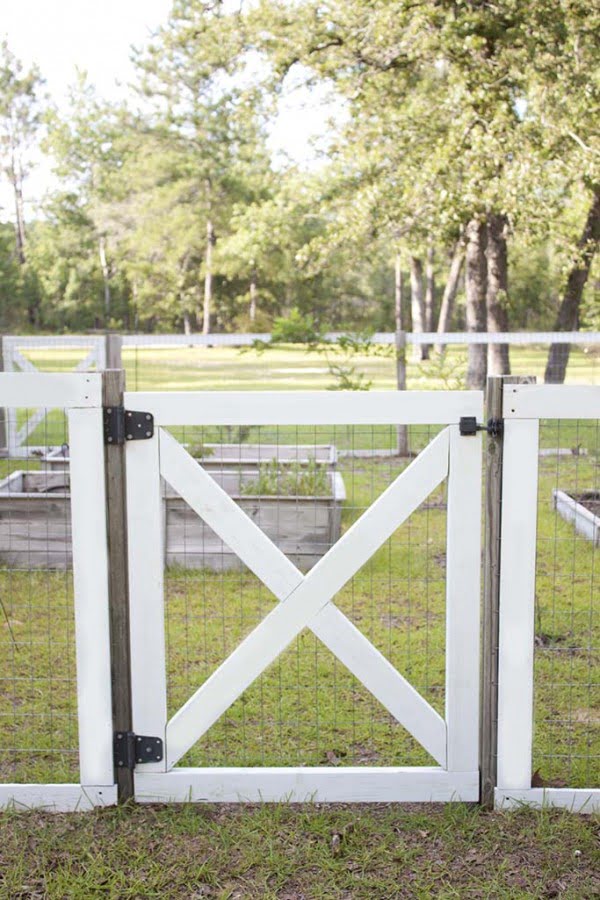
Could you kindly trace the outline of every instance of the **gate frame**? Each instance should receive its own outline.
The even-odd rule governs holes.
[[[59,338],[28,336],[2,335],[2,362],[5,373],[32,374],[42,374],[32,362],[20,352],[25,348],[75,347],[84,349],[85,355],[73,370],[73,374],[87,372],[94,368],[95,373],[99,374],[107,368],[106,337],[97,335],[81,336],[66,335]],[[48,448],[29,446],[25,443],[44,418],[43,408],[34,402],[27,408],[36,410],[19,430],[14,407],[8,408],[6,418],[6,444],[9,457],[28,457],[32,450],[39,450]]]
[[[556,806],[579,812],[594,812],[600,809],[600,789],[536,788],[531,787],[532,771],[536,559],[538,484],[539,426],[540,419],[600,419],[600,386],[580,385],[559,385],[505,384],[503,394],[504,437],[503,442],[502,532],[502,554],[500,578],[498,688],[497,786],[495,790],[495,807],[506,808],[527,804],[535,807]]]
[[[461,437],[458,423],[462,416],[475,416],[480,422],[483,408],[482,391],[333,393],[319,392],[235,392],[125,393],[125,406],[152,413],[156,427],[152,439],[127,444],[127,488],[132,685],[134,733],[158,736],[165,741],[165,759],[135,770],[136,800],[143,803],[172,800],[222,802],[252,801],[325,802],[428,801],[479,800],[479,656],[482,436]],[[160,436],[162,427],[183,425],[390,424],[447,425],[448,443],[448,485],[446,611],[446,702],[447,768],[433,766],[415,767],[244,767],[168,768],[169,732],[166,703],[165,630],[163,578]],[[465,530],[472,534],[472,540],[464,541]],[[279,603],[267,617],[283,608]],[[328,599],[321,608],[333,606]]]
[[[38,407],[43,409],[58,408],[67,410],[71,455],[70,467],[77,694],[80,782],[62,784],[0,783],[0,807],[25,808],[42,807],[50,811],[73,811],[114,804],[117,800],[112,751],[113,737],[110,654],[107,537],[105,493],[102,399],[102,375],[95,374],[0,373],[0,406],[10,409]]]

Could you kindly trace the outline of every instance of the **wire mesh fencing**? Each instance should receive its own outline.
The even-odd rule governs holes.
[[[600,420],[543,420],[540,426],[540,445],[535,623],[533,786],[600,788]]]
[[[228,429],[182,428],[172,432],[300,571],[309,571],[411,461],[395,455],[396,429],[388,426],[249,427]],[[306,628],[267,671],[236,701],[184,758],[183,765],[275,766],[428,765],[431,758],[313,634]],[[340,610],[443,716],[444,711],[446,494],[442,486],[409,518],[334,599]],[[168,487],[164,486],[166,549],[165,597],[169,716],[173,715],[278,602],[260,582]],[[413,454],[426,445],[439,429],[414,426],[409,430]]]
[[[0,730],[0,782],[37,782],[60,783],[77,781],[78,765],[77,692],[76,678],[69,477],[67,469],[48,468],[40,454],[0,460]],[[36,431],[38,442],[47,447],[65,439],[68,432],[64,410],[44,410]],[[34,410],[9,410],[19,424],[28,421]]]

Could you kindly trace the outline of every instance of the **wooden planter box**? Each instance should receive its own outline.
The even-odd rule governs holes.
[[[198,457],[198,460],[207,471],[226,469],[253,468],[276,459],[280,464],[297,463],[305,465],[312,460],[319,464],[334,468],[337,462],[337,448],[333,445],[236,444],[207,444],[203,445],[210,451],[206,456]],[[54,448],[41,459],[45,469],[65,469],[69,465],[68,446]]]
[[[582,494],[577,498],[570,495],[560,490],[553,490],[553,506],[565,520],[574,523],[575,529],[589,540],[593,541],[596,546],[600,546],[600,516],[595,514],[578,500],[590,500],[600,503],[600,491],[589,491]]]
[[[32,568],[64,569],[71,566],[71,521],[68,471],[17,472],[0,481],[0,564],[27,569]],[[234,470],[211,473],[215,479],[298,567],[304,570],[311,567],[339,537],[341,529],[341,510],[345,495],[344,484],[339,472],[328,473],[331,491],[327,496],[249,495],[240,493],[240,484],[256,478],[257,469],[242,472]],[[164,507],[165,555],[167,565],[222,570],[242,568],[240,561],[182,499],[164,485]]]
[[[33,568],[64,569],[70,567],[72,562],[71,545],[71,517],[68,473],[64,472],[32,472],[16,471],[0,482],[0,564],[26,569]]]
[[[240,492],[240,484],[256,478],[256,470],[211,472],[213,477],[298,568],[305,571],[321,558],[339,537],[341,532],[341,512],[345,494],[344,481],[338,472],[328,472],[330,492],[324,496],[272,495],[253,495]],[[186,503],[167,486],[165,507],[166,527],[166,565],[176,565],[188,568],[207,568],[218,571],[244,568],[238,558]]]

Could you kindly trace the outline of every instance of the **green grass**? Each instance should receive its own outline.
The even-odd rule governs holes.
[[[5,813],[0,816],[0,898],[11,900],[38,897],[49,900],[105,898],[206,898],[220,900],[371,900],[447,898],[492,898],[500,900],[559,897],[569,900],[597,897],[600,891],[597,819],[547,811],[486,814],[460,805],[441,807],[304,806],[220,807],[182,805],[174,807],[109,810],[82,815],[46,815],[39,813]]]

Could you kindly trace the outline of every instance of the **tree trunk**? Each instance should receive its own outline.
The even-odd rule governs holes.
[[[507,304],[508,298],[508,255],[506,238],[508,224],[506,215],[491,213],[487,219],[487,246],[486,250],[487,272],[486,304],[487,308],[487,332],[507,332],[509,328]],[[488,344],[488,374],[493,376],[510,375],[509,344]]]
[[[437,334],[443,334],[449,332],[451,324],[457,292],[465,254],[463,241],[458,241],[454,248],[448,276],[444,290],[437,328]],[[442,353],[445,351],[445,345],[437,345],[437,352]]]
[[[254,270],[251,275],[250,288],[250,297],[249,314],[250,322],[254,323],[256,317],[257,301],[257,278],[256,273]]]
[[[110,318],[111,308],[110,270],[107,260],[106,251],[106,242],[104,236],[99,236],[99,258],[103,277],[104,293],[104,322],[106,328],[108,324]]]
[[[16,254],[20,265],[24,265],[26,261],[25,250],[26,239],[25,226],[23,193],[22,188],[23,176],[13,151],[10,164],[10,179],[13,191],[15,206],[15,232]]]
[[[184,310],[182,315],[183,321],[183,330],[186,337],[190,336],[192,332],[190,315],[189,312]]]
[[[401,255],[397,253],[395,263],[395,333],[396,367],[397,390],[406,390],[406,337],[402,327],[403,297],[403,282],[401,264]],[[397,452],[399,456],[409,456],[408,428],[406,424],[397,424]]]
[[[434,265],[435,253],[433,245],[429,244],[427,251],[425,274],[425,292],[424,311],[425,331],[432,332],[434,327],[435,289],[435,278]],[[425,345],[423,348],[423,358],[429,358],[431,349],[431,345]]]
[[[410,265],[411,301],[412,331],[415,334],[423,333],[425,329],[425,313],[424,292],[423,267],[421,259],[414,256],[410,256]],[[414,344],[413,354],[414,360],[421,360],[427,358],[423,345]]]
[[[204,297],[203,316],[203,334],[207,336],[210,332],[210,324],[212,300],[212,264],[213,248],[216,240],[212,220],[207,220],[207,235],[205,259]]]
[[[600,185],[594,188],[594,196],[581,237],[578,242],[578,256],[569,274],[564,294],[555,324],[555,331],[574,331],[578,329],[580,305],[584,288],[588,278],[593,258],[600,242]],[[550,349],[545,374],[545,383],[564,383],[570,350],[570,344],[553,344]]]
[[[466,314],[467,330],[472,333],[486,332],[486,283],[487,279],[485,250],[486,244],[486,225],[477,219],[471,219],[466,228]],[[483,390],[486,382],[487,366],[487,351],[486,344],[468,344],[468,366],[466,380],[467,388]]]

